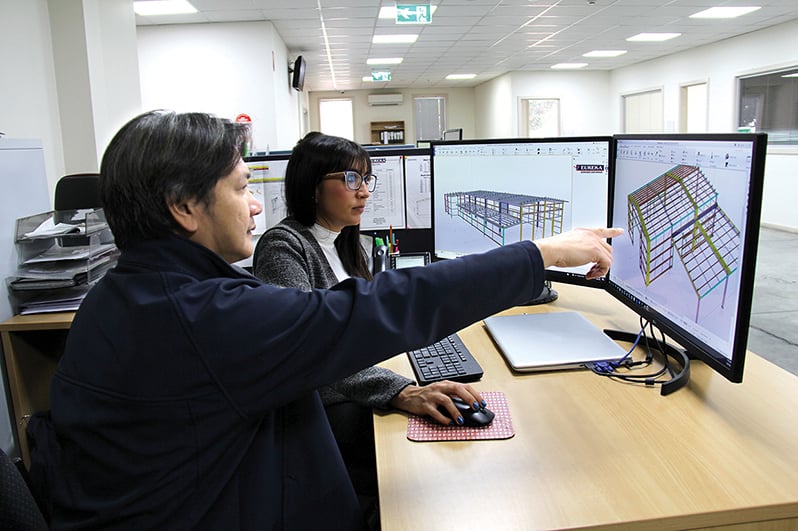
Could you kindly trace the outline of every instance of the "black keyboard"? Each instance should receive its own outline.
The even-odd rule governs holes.
[[[476,360],[457,335],[453,334],[431,345],[407,352],[407,354],[419,385],[425,385],[442,380],[448,380],[462,382],[469,382],[479,380],[483,375],[483,370]]]

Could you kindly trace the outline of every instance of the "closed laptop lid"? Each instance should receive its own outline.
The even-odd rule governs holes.
[[[597,327],[578,312],[553,312],[549,313],[495,316],[484,319],[487,330],[512,369],[522,372],[579,368],[584,368],[586,363],[601,361],[617,360],[626,355],[626,351],[606,335]]]

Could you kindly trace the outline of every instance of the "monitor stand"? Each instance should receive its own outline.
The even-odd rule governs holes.
[[[528,306],[549,303],[554,301],[558,299],[558,294],[555,290],[551,288],[551,281],[545,281],[543,289],[539,295],[531,300],[520,305],[524,306]]]

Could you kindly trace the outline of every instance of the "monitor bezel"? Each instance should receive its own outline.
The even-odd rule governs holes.
[[[277,152],[271,152],[267,154],[255,155],[251,155],[243,157],[243,161],[246,163],[267,161],[274,160],[286,160],[290,159],[291,151],[279,151]]]
[[[699,340],[655,309],[638,301],[613,281],[611,269],[606,279],[606,291],[665,334],[670,339],[682,347],[690,358],[700,360],[731,382],[738,383],[742,382],[746,356],[758,245],[766,152],[767,148],[767,135],[763,133],[725,133],[713,134],[663,133],[659,134],[632,134],[614,135],[610,167],[612,176],[610,182],[615,184],[616,158],[619,141],[629,140],[676,141],[729,141],[752,142],[751,177],[748,184],[748,213],[746,218],[740,269],[740,288],[737,298],[737,312],[730,359],[727,365],[725,356]],[[609,193],[608,224],[612,223],[615,206],[614,188]]]
[[[609,213],[609,195],[613,190],[611,165],[614,154],[612,150],[614,144],[612,135],[589,135],[585,136],[540,138],[503,138],[452,140],[447,141],[441,140],[431,141],[430,152],[431,180],[430,185],[432,197],[432,213],[433,255],[434,259],[445,259],[436,254],[437,245],[435,245],[435,174],[434,154],[437,146],[456,145],[528,143],[528,144],[545,143],[603,142],[607,143],[608,150],[607,185],[607,209]],[[604,289],[606,285],[606,278],[588,279],[582,274],[566,271],[547,269],[545,279],[549,282],[557,282],[600,289]]]

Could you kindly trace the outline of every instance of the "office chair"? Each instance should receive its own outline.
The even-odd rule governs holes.
[[[97,208],[101,207],[99,188],[99,174],[95,173],[82,173],[62,176],[56,184],[54,195],[54,206],[55,212],[53,218],[56,223],[70,222],[75,210]],[[88,238],[74,238],[62,239],[60,244],[66,247],[78,245],[87,245],[89,242]]]
[[[19,530],[30,531],[47,530],[48,526],[43,515],[20,470],[14,461],[0,448],[0,530]]]
[[[75,210],[101,207],[99,188],[99,174],[95,173],[83,173],[79,174],[71,174],[63,176],[56,184],[54,195],[54,207],[55,211]]]

